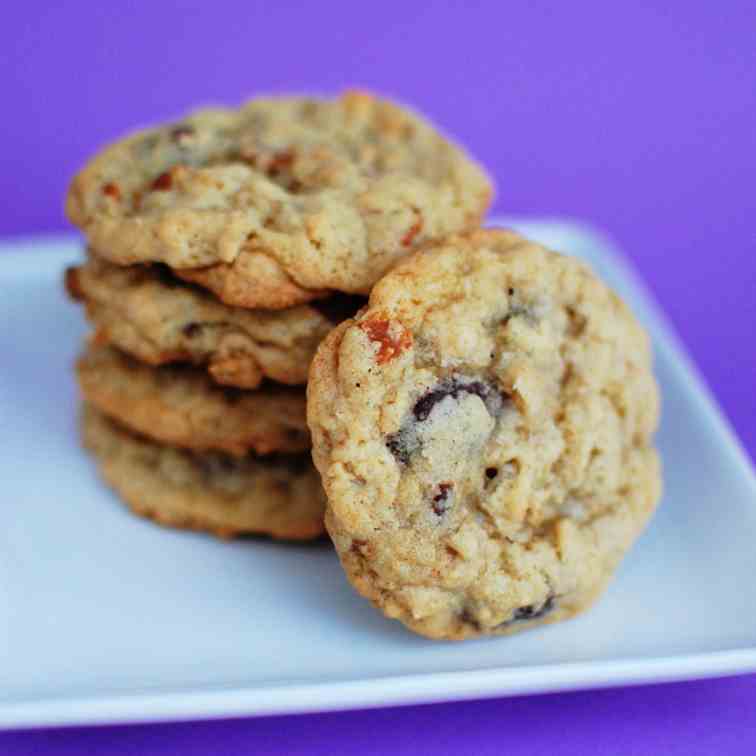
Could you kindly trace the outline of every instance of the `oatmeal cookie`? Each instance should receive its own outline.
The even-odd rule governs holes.
[[[324,496],[315,471],[307,454],[236,458],[216,452],[198,454],[151,442],[124,429],[85,403],[81,418],[82,437],[87,448],[93,453],[103,478],[119,495],[132,511],[167,526],[208,531],[220,537],[256,533],[289,540],[308,540],[320,536],[323,531]]]
[[[572,616],[593,602],[653,513],[661,494],[660,468],[652,437],[658,422],[658,392],[652,372],[649,339],[626,305],[580,261],[554,253],[506,230],[481,230],[426,248],[400,264],[374,287],[367,308],[334,330],[317,351],[308,383],[308,420],[313,438],[313,455],[328,496],[326,523],[350,582],[388,616],[431,638],[461,639],[488,634],[505,634]]]
[[[153,367],[140,363],[110,347],[90,347],[77,362],[78,382],[85,400],[123,426],[156,441],[198,451],[215,450],[242,457],[252,450],[259,455],[277,452],[300,452],[310,450],[310,440],[306,422],[304,390],[267,385],[251,392],[216,385],[204,372],[189,366],[173,366]]]
[[[306,383],[308,366],[318,344],[334,325],[322,312],[306,304],[278,311],[250,310],[225,306],[204,290],[178,282],[164,266],[119,267],[92,256],[83,266],[69,268],[66,274],[66,286],[72,297],[83,302],[89,319],[95,327],[94,341],[99,345],[110,344],[153,366],[182,361],[206,367],[213,379],[220,384],[249,389],[256,388],[266,377],[281,383],[293,385]]]
[[[476,227],[492,199],[492,185],[480,166],[421,117],[389,101],[353,91],[335,99],[304,97],[259,98],[236,109],[207,109],[170,124],[133,134],[103,150],[74,178],[67,197],[66,211],[98,254],[120,265],[157,261],[165,263],[185,277],[213,289],[227,304],[276,309],[308,301],[330,290],[366,294],[383,273],[422,242]]]

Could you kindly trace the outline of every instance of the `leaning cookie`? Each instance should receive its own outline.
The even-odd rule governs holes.
[[[215,109],[196,112],[179,122],[140,132],[110,146],[91,161],[71,184],[66,207],[70,220],[82,229],[96,253],[120,265],[157,261],[210,288],[228,304],[250,307],[281,308],[321,297],[329,290],[366,294],[383,273],[422,242],[477,226],[490,202],[493,188],[480,167],[418,115],[387,101],[366,94],[350,93],[335,99],[284,97],[252,100],[237,110]]]
[[[123,426],[159,442],[199,451],[217,450],[241,457],[251,451],[260,454],[307,451],[311,447],[306,421],[304,390],[267,385],[252,392],[218,386],[203,372],[189,366],[173,366],[153,367],[140,363],[110,347],[89,347],[77,363],[77,376],[84,399]]]
[[[653,513],[660,495],[660,468],[652,437],[658,421],[658,397],[647,336],[625,305],[580,262],[548,251],[506,230],[488,230],[451,238],[403,262],[375,286],[366,309],[337,328],[322,344],[312,365],[308,390],[308,420],[313,438],[313,455],[328,496],[326,523],[351,584],[386,614],[427,637],[454,639],[512,633],[533,625],[565,619],[585,609],[596,598]]]
[[[317,474],[307,454],[236,458],[213,452],[198,454],[154,443],[125,430],[89,405],[84,404],[81,419],[82,436],[85,445],[94,455],[103,478],[120,496],[132,511],[167,526],[207,531],[222,537],[250,534],[265,534],[275,538],[291,540],[310,540],[322,535],[324,498]]]
[[[167,269],[157,266],[118,267],[93,256],[82,266],[70,268],[66,274],[66,286],[72,298],[83,301],[89,319],[95,327],[95,341],[99,344],[111,344],[152,366],[183,361],[205,367],[217,383],[253,390],[266,377],[285,384],[305,384],[309,363],[318,344],[334,325],[320,312],[307,304],[276,311],[250,310],[225,306],[204,290],[183,283],[174,278]]]

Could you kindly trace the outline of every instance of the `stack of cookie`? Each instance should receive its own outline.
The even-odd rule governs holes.
[[[376,281],[393,265],[423,243],[477,227],[490,202],[491,184],[477,165],[418,116],[391,103],[353,92],[335,100],[289,97],[251,101],[238,110],[215,109],[198,112],[177,123],[137,133],[104,150],[74,179],[67,201],[67,214],[87,237],[87,261],[67,272],[67,289],[83,305],[95,330],[76,368],[84,400],[82,434],[105,479],[134,511],[168,525],[197,528],[223,535],[258,532],[285,539],[310,539],[322,533],[325,497],[310,458],[304,386],[316,347],[336,323],[355,312]]]

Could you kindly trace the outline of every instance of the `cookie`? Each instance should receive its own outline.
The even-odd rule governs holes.
[[[84,265],[68,269],[66,276],[66,285],[71,296],[84,302],[88,318],[95,325],[95,343],[113,345],[152,366],[182,361],[206,367],[213,379],[220,384],[249,389],[256,388],[266,377],[281,383],[293,385],[306,383],[308,366],[318,344],[333,326],[326,316],[311,306],[304,305],[277,311],[252,310],[226,307],[205,291],[177,281],[163,266],[135,266],[123,268],[92,257]]]
[[[137,133],[101,151],[72,182],[65,206],[70,220],[83,230],[96,253],[120,265],[154,261],[163,262],[193,281],[211,287],[227,304],[274,309],[308,301],[330,290],[365,294],[385,271],[422,242],[477,226],[491,201],[492,186],[481,168],[419,116],[402,107],[367,94],[348,93],[338,98],[283,97],[252,100],[238,109],[201,110],[179,122]]]
[[[324,496],[316,473],[307,454],[236,458],[213,452],[198,454],[151,442],[124,429],[85,403],[81,417],[82,438],[86,447],[93,453],[103,478],[135,513],[169,526],[207,531],[223,537],[255,533],[290,540],[306,540],[318,537],[323,531]]]
[[[151,367],[138,362],[110,347],[90,347],[77,362],[77,376],[84,399],[99,410],[137,433],[163,443],[200,451],[215,450],[242,457],[250,451],[260,454],[309,451],[310,442],[306,419],[304,391],[267,385],[253,392],[218,386],[203,372],[188,366]]]
[[[565,619],[586,608],[597,596],[654,511],[660,495],[660,468],[652,437],[658,422],[658,397],[647,336],[623,302],[578,261],[553,253],[506,230],[483,230],[449,239],[404,261],[375,286],[366,309],[337,328],[322,344],[313,362],[308,387],[308,420],[313,438],[313,454],[328,496],[326,523],[350,582],[388,616],[431,638],[461,639],[488,634],[509,634],[538,624]]]

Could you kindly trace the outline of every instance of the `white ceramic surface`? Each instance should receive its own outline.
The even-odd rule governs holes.
[[[0,529],[0,726],[159,720],[388,705],[700,677],[756,670],[756,479],[745,456],[670,331],[630,270],[601,236],[575,223],[516,222],[525,232],[557,249],[583,257],[626,297],[653,334],[665,409],[659,440],[665,465],[666,493],[657,517],[625,562],[608,592],[592,611],[578,619],[511,638],[455,643],[431,642],[415,636],[380,615],[350,589],[329,547],[280,545],[258,540],[223,543],[206,536],[168,531],[131,516],[104,487],[76,441],[76,394],[71,365],[86,329],[79,309],[67,301],[61,289],[61,269],[81,255],[74,237],[48,237],[0,245],[0,473],[3,520]]]

